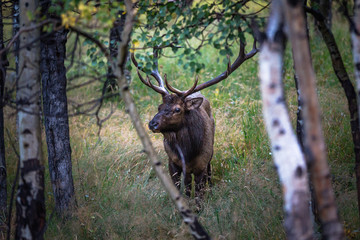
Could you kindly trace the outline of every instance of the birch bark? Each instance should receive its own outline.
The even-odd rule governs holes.
[[[20,173],[19,184],[16,202],[16,209],[17,210],[15,239],[43,239],[43,232],[45,225],[44,177],[44,169],[42,155],[40,120],[40,94],[39,63],[40,51],[39,44],[40,30],[36,27],[34,30],[22,33],[20,37],[19,68],[19,79],[17,89],[17,100],[19,124]],[[35,0],[20,1],[20,27],[27,27],[32,26],[36,23],[29,19],[30,13],[35,13],[39,3]]]

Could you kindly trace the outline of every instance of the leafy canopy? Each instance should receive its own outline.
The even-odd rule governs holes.
[[[135,32],[132,42],[135,49],[158,49],[164,57],[164,49],[168,48],[171,49],[170,54],[179,58],[178,64],[183,65],[184,69],[189,69],[193,72],[198,72],[205,66],[197,61],[197,56],[201,55],[200,49],[206,45],[210,45],[219,50],[220,55],[233,55],[233,49],[240,45],[240,41],[246,43],[245,33],[253,34],[250,25],[251,19],[256,17],[262,10],[266,9],[267,4],[248,0],[236,1],[227,0],[219,1],[167,1],[163,0],[159,1],[146,0],[137,2],[138,14],[138,21],[135,27]],[[136,57],[146,64],[139,64],[145,71],[150,72],[154,66],[153,51],[146,51],[144,54],[137,53]],[[165,54],[169,54],[168,50]]]

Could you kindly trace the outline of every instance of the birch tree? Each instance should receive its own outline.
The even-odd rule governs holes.
[[[310,167],[311,180],[314,187],[315,199],[319,214],[319,218],[321,222],[322,232],[324,239],[343,239],[344,235],[342,226],[340,222],[335,201],[335,195],[331,183],[329,166],[328,165],[324,140],[321,125],[319,105],[316,94],[315,75],[314,71],[312,67],[308,40],[306,36],[306,30],[304,14],[302,4],[303,0],[282,0],[285,14],[286,23],[289,30],[289,37],[293,50],[293,54],[296,73],[299,79],[299,89],[303,97],[303,114],[305,131],[305,138],[304,147]]]
[[[38,6],[38,1],[34,0],[29,0],[25,1],[20,1],[20,26],[24,28],[34,26],[33,30],[24,32],[20,35],[19,70],[19,79],[17,89],[17,100],[19,124],[20,173],[19,184],[16,202],[16,228],[15,239],[43,239],[43,232],[45,225],[44,179],[44,169],[42,155],[40,121],[40,92],[39,69],[40,46],[39,44],[40,30],[35,25],[34,19],[30,19],[31,13],[35,13]]]
[[[309,208],[309,187],[307,179],[307,170],[306,163],[295,134],[292,128],[283,92],[282,74],[283,58],[283,54],[285,43],[285,35],[283,31],[283,15],[279,0],[274,0],[272,4],[272,8],[267,27],[266,36],[261,48],[259,59],[259,73],[263,105],[263,113],[268,134],[270,139],[274,161],[283,189],[285,219],[284,222],[285,229],[288,239],[312,239],[313,233]]]

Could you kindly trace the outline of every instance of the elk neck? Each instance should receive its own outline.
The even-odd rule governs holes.
[[[167,142],[173,152],[177,154],[180,160],[181,159],[175,144],[179,145],[183,153],[184,159],[185,157],[185,162],[189,162],[201,153],[200,151],[203,141],[205,131],[204,126],[205,128],[204,120],[199,110],[191,110],[186,113],[182,127],[175,131],[164,132],[164,142]]]

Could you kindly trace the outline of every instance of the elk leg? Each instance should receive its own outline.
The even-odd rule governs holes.
[[[212,187],[211,176],[212,172],[211,171],[211,165],[209,161],[207,168],[207,180],[209,187]]]
[[[204,188],[206,183],[207,177],[207,173],[205,173],[206,171],[203,172],[198,175],[195,175],[195,196],[197,200],[199,200],[203,198],[204,192]]]
[[[180,189],[180,181],[181,173],[182,169],[171,161],[169,159],[169,172],[173,182],[178,189],[179,191]]]

